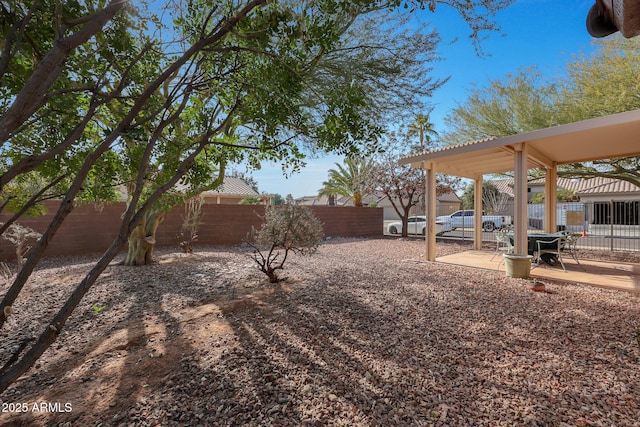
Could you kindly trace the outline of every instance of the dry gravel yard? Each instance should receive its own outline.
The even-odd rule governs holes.
[[[139,426],[171,425],[232,426],[306,425],[385,426],[640,426],[640,323],[637,298],[629,294],[581,286],[547,283],[547,293],[532,293],[525,280],[504,278],[504,274],[421,262],[424,242],[393,239],[335,239],[323,244],[318,254],[310,258],[292,258],[285,271],[288,280],[277,287],[268,285],[241,248],[201,247],[190,257],[167,249],[157,252],[157,264],[147,267],[111,266],[83,302],[60,337],[31,373],[0,396],[3,404],[27,403],[28,413],[0,413],[0,425]],[[4,357],[17,343],[15,336],[28,337],[38,333],[54,310],[91,264],[92,257],[47,259],[14,308],[16,312],[0,334]],[[71,406],[71,412],[33,412],[33,405],[44,402]],[[439,242],[438,254],[460,251],[464,248]]]

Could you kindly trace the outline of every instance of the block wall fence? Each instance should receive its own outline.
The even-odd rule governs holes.
[[[66,219],[47,248],[44,256],[75,255],[103,252],[107,249],[117,234],[121,216],[125,209],[125,203],[106,204],[99,210],[92,205],[77,206]],[[263,205],[242,205],[204,204],[202,210],[203,214],[195,248],[200,244],[233,245],[241,243],[253,227],[260,228],[265,210]],[[383,235],[383,208],[347,207],[308,206],[322,223],[325,237],[378,237]],[[179,250],[178,244],[184,213],[184,207],[180,206],[167,213],[163,222],[158,229],[156,237],[158,246],[174,246]],[[37,217],[23,217],[17,222],[42,233],[55,213],[58,205],[55,201],[47,201],[46,205],[48,213]],[[14,247],[4,239],[0,239],[0,259],[5,260],[15,259]],[[6,221],[11,215],[3,213],[0,217],[0,222]]]

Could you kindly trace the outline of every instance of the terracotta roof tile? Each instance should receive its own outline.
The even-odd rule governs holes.
[[[584,194],[583,195],[632,193],[636,193],[640,192],[640,187],[636,186],[629,182],[617,179],[601,177],[589,178],[570,178],[558,177],[557,182],[557,187],[571,191],[577,195]],[[513,196],[513,178],[501,180],[490,180],[502,192]],[[529,181],[529,185],[538,185],[543,186],[545,182],[544,178]]]
[[[220,187],[215,190],[204,191],[204,194],[213,195],[230,195],[253,196],[259,196],[259,194],[244,181],[241,178],[227,177],[225,175],[223,183]]]

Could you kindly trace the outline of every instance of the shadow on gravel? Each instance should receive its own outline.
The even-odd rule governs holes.
[[[151,266],[155,278],[175,284],[168,289],[154,286],[152,279],[122,288],[121,293],[105,303],[111,310],[121,306],[127,314],[115,324],[103,324],[87,305],[68,327],[90,327],[105,330],[102,338],[88,342],[44,372],[16,386],[18,393],[51,401],[75,397],[78,411],[35,418],[30,414],[13,419],[16,426],[70,422],[74,425],[231,425],[254,426],[346,425],[357,426],[493,425],[507,422],[512,425],[588,425],[608,413],[610,425],[623,425],[622,420],[638,419],[637,381],[623,382],[637,371],[639,352],[630,342],[631,323],[616,306],[625,303],[616,293],[590,302],[587,295],[574,300],[572,287],[554,286],[552,293],[529,292],[524,281],[504,278],[504,274],[384,258],[382,251],[375,259],[386,268],[371,269],[327,251],[320,265],[306,266],[303,260],[293,260],[287,272],[293,278],[277,286],[254,282],[246,288],[227,279],[242,276],[233,272],[218,278],[210,266],[221,268],[228,259],[211,258],[174,270],[171,263]],[[605,349],[591,342],[594,333],[608,335]],[[27,389],[36,383],[43,388],[37,392]],[[125,267],[111,278],[128,274]]]

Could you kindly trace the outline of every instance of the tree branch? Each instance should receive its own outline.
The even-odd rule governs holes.
[[[62,66],[66,61],[70,52],[88,40],[103,29],[103,28],[126,4],[126,0],[111,0],[109,4],[102,10],[94,15],[93,20],[75,33],[67,37],[57,40],[45,57],[41,60],[29,79],[16,96],[14,101],[0,119],[0,147],[2,147],[9,138],[12,132],[45,103],[45,95],[57,79],[62,70]]]

